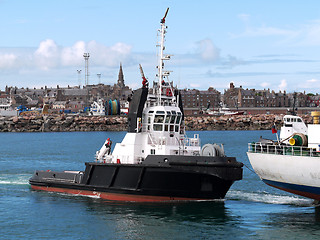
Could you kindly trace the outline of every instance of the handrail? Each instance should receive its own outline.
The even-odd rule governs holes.
[[[269,143],[264,143],[259,142],[255,143],[248,143],[248,152],[257,153],[270,154],[281,155],[302,156],[316,157],[320,157],[320,152],[317,152],[315,149],[301,146],[281,145]]]

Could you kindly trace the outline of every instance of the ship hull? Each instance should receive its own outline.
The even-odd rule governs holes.
[[[18,116],[18,111],[14,110],[1,110],[0,108],[0,116],[8,116],[6,117]]]
[[[248,152],[247,155],[252,166],[257,175],[267,184],[273,187],[292,193],[316,200],[320,200],[320,158],[318,157],[284,155],[280,155]]]
[[[86,163],[86,168],[84,172],[72,172],[36,171],[29,181],[32,189],[36,190],[65,193],[77,195],[92,196],[107,200],[118,201],[153,202],[169,201],[223,199],[234,181],[242,179],[242,164],[235,162],[224,162],[220,161],[215,164],[195,162],[188,163],[180,161],[172,161],[168,162],[155,164],[116,164]],[[159,158],[155,158],[153,163]]]

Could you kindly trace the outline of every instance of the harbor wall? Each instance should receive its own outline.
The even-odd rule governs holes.
[[[0,132],[61,132],[84,131],[127,131],[127,116],[91,116],[57,115],[44,115],[42,116],[32,116],[10,117],[0,117]],[[246,115],[224,116],[217,117],[208,115],[189,116],[185,117],[185,122],[186,130],[193,130],[197,131],[206,130],[269,130],[275,122],[278,130],[279,130],[283,123],[282,121],[283,115],[265,114],[260,114],[258,115]],[[311,123],[312,119],[310,115],[299,115],[304,119],[305,123]]]

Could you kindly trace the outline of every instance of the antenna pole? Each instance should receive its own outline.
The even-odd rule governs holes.
[[[85,62],[85,85],[87,86],[89,83],[89,60],[90,54],[88,53],[84,53],[83,58],[84,56]]]
[[[165,50],[164,43],[165,36],[166,30],[165,32],[166,27],[165,23],[165,19],[168,13],[169,8],[168,7],[164,16],[161,20],[160,23],[161,23],[160,36],[160,45],[158,45],[160,48],[159,55],[158,76],[159,80],[158,81],[159,89],[158,98],[158,102],[159,106],[161,102],[162,86],[162,82],[164,81],[163,71],[164,67],[164,61],[163,63],[164,58],[163,51]]]

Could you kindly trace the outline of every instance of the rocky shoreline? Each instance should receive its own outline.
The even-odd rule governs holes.
[[[85,131],[127,131],[127,116],[83,116],[61,115],[44,115],[42,116],[32,116],[10,117],[0,117],[0,132],[62,132]],[[269,130],[275,122],[278,130],[282,125],[282,121],[283,115],[265,114],[260,114],[258,115],[223,116],[217,117],[207,115],[191,116],[185,116],[185,122],[186,130],[190,131],[191,130],[199,131],[204,130]],[[312,119],[310,115],[301,115],[305,122],[306,123],[311,123]]]

